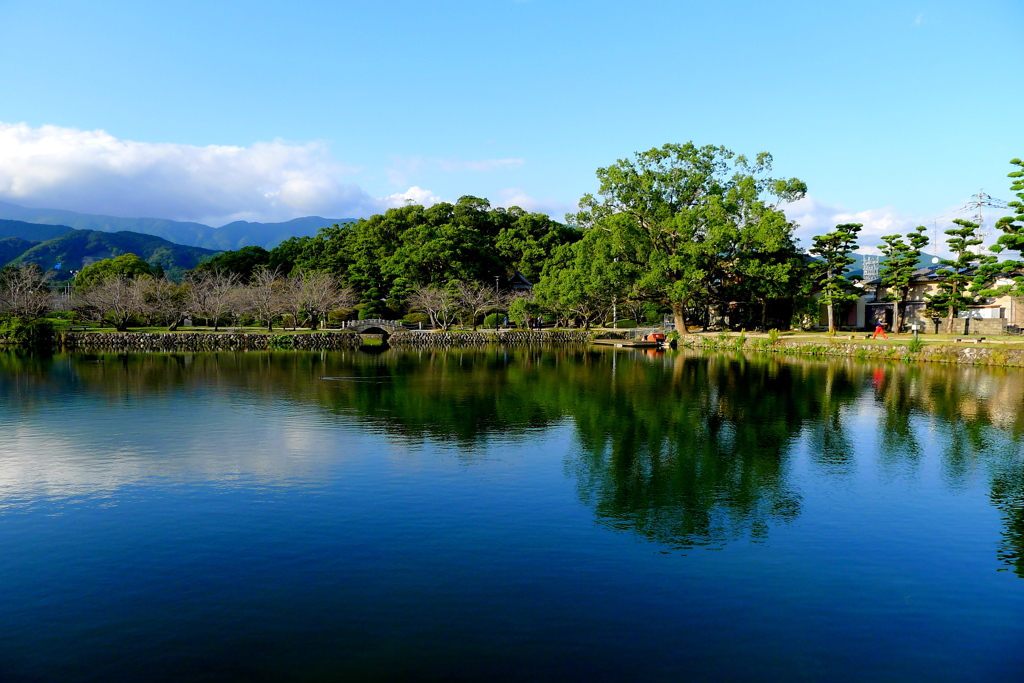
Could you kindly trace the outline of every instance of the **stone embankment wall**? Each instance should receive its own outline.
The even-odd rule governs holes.
[[[432,332],[428,333],[412,332],[396,332],[386,341],[393,346],[421,346],[425,347],[452,346],[470,346],[488,344],[517,345],[557,343],[587,343],[592,339],[592,333],[585,331],[535,331],[509,330],[493,332]]]
[[[362,341],[358,334],[347,332],[337,333],[288,335],[221,333],[65,333],[58,335],[56,343],[67,348],[90,348],[135,351],[191,350],[198,351],[237,350],[265,350],[269,348],[290,348],[298,350],[325,350],[358,347]]]
[[[286,335],[225,333],[82,333],[68,332],[57,335],[57,345],[67,348],[89,348],[132,351],[191,350],[199,351],[287,349],[304,350],[324,350],[359,347],[363,339],[357,334],[350,332]],[[516,345],[558,343],[587,343],[591,338],[591,333],[583,331],[526,331],[511,330],[496,332],[397,332],[387,340],[390,345],[424,347],[469,346],[488,344]],[[380,335],[366,335],[379,338]]]
[[[747,339],[743,345],[738,344],[736,336],[726,340],[688,335],[684,335],[680,340],[681,345],[710,350],[756,352],[823,357],[844,357],[861,360],[886,360],[906,362],[930,362],[981,365],[1024,367],[1024,349],[949,343],[925,345],[920,351],[911,352],[906,345],[872,345],[841,342],[823,343],[792,341],[779,341],[772,345],[765,339]]]

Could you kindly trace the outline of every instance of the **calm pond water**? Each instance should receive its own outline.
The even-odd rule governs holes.
[[[0,681],[244,680],[597,680],[1024,681],[1024,376],[1019,372],[935,366],[878,365],[578,348],[520,350],[492,349],[445,352],[58,355],[48,359],[0,352]]]

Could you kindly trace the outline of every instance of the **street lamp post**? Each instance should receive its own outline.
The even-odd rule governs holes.
[[[499,274],[494,276],[495,282],[495,328],[500,331],[501,326],[498,317],[498,308],[497,310],[498,297],[500,285],[499,284],[500,278]]]

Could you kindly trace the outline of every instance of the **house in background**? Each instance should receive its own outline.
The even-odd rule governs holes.
[[[1024,326],[1024,302],[1020,298],[1002,297],[981,299],[977,305],[969,306],[966,311],[961,311],[954,323],[954,334],[1003,334],[1008,325]],[[928,304],[928,296],[938,293],[938,285],[944,278],[941,267],[932,266],[915,271],[904,305],[905,326],[919,325],[922,332],[935,332],[935,320],[923,317]],[[863,329],[872,329],[877,320],[883,320],[887,329],[891,330],[896,321],[895,310],[896,302],[887,300],[888,290],[878,278],[864,283],[865,293],[863,297],[864,319],[857,318]],[[1011,284],[1010,280],[996,280],[996,286]],[[938,329],[945,331],[945,322]]]

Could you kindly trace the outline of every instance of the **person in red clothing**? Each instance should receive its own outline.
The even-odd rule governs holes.
[[[885,332],[884,326],[883,322],[881,318],[876,318],[876,327],[872,339],[877,339],[880,334],[882,338],[886,339],[888,338]]]

